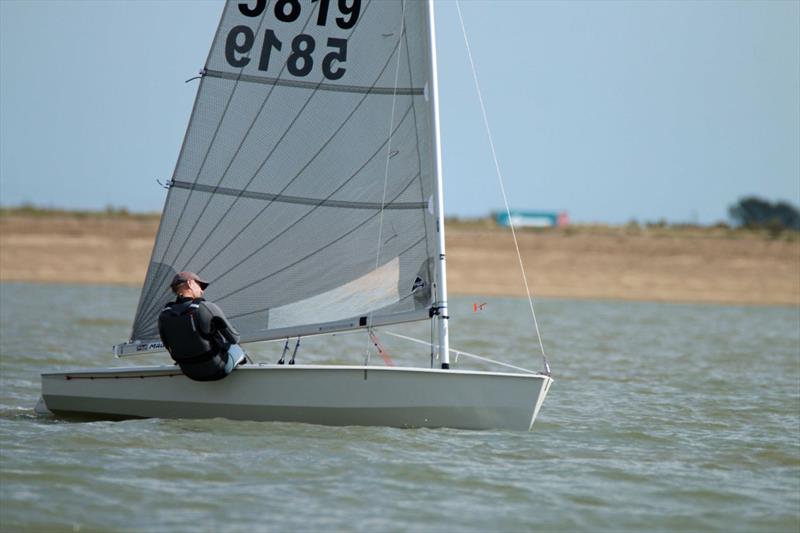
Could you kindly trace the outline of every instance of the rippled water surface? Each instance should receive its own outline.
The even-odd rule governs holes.
[[[800,527],[800,309],[553,300],[540,302],[537,308],[555,379],[532,432],[392,429],[208,420],[138,420],[119,422],[77,422],[38,417],[32,411],[39,394],[39,374],[45,370],[165,362],[164,356],[114,360],[109,347],[127,338],[139,291],[126,288],[17,284],[0,286],[0,530],[83,530],[232,531],[304,529],[391,530],[676,530],[797,531]],[[452,300],[452,346],[530,368],[541,367],[525,300],[461,298]],[[364,334],[304,341],[299,362],[361,362],[368,344]],[[399,364],[426,366],[426,349],[382,334],[384,344]],[[281,346],[267,343],[250,348],[260,360],[277,360]],[[423,339],[430,335],[425,324],[387,328]],[[490,369],[461,357],[458,368]],[[485,303],[484,311],[473,313],[473,303]]]

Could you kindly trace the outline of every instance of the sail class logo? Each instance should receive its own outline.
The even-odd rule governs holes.
[[[411,292],[413,293],[420,289],[424,289],[426,285],[425,281],[421,278],[417,277],[414,282],[412,286]]]

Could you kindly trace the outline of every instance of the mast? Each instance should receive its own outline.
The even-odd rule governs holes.
[[[437,277],[436,294],[438,321],[439,345],[439,353],[442,369],[449,369],[449,346],[447,292],[445,250],[444,209],[440,132],[437,66],[434,11],[434,5],[433,0],[428,0],[428,20],[430,35],[430,92],[433,127],[433,140],[434,148],[433,159],[436,185],[435,192],[436,243],[438,257],[436,261]]]

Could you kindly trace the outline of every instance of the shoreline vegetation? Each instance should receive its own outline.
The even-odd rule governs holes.
[[[745,305],[776,305],[800,307],[800,231],[790,230],[732,228],[722,224],[711,226],[632,222],[621,226],[577,224],[561,228],[517,229],[517,237],[533,297],[628,300]],[[0,281],[142,285],[161,214],[130,213],[123,209],[108,208],[104,211],[72,211],[26,206],[0,209]],[[496,225],[493,218],[480,219],[447,219],[446,230],[449,292],[474,296],[526,296],[510,230]]]

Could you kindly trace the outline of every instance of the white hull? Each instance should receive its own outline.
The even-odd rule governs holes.
[[[355,425],[409,427],[445,427],[469,429],[498,429],[529,430],[552,382],[551,378],[541,375],[391,367],[284,365],[246,365],[238,369],[227,378],[216,382],[194,382],[183,376],[176,367],[168,366],[85,370],[42,374],[42,396],[47,409],[57,414],[73,414],[112,418],[140,417],[177,418],[207,418],[220,417],[245,420],[299,422],[330,425]]]

